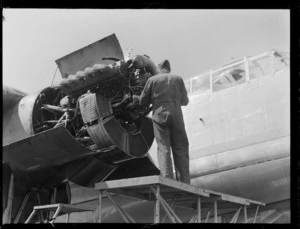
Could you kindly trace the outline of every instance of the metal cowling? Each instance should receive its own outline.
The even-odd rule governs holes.
[[[151,119],[147,118],[148,117],[143,118],[142,122],[137,131],[133,132],[130,132],[124,129],[113,113],[110,102],[107,98],[94,93],[87,94],[79,100],[80,108],[83,121],[87,126],[88,133],[98,149],[110,149],[103,153],[101,153],[96,158],[112,163],[117,163],[121,161],[133,158],[139,158],[146,155],[152,144],[154,137],[152,123]]]

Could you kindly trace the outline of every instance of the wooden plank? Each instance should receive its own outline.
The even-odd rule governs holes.
[[[160,176],[148,176],[146,177],[132,178],[126,179],[114,180],[110,181],[102,182],[95,184],[95,189],[102,190],[106,190],[116,188],[123,188],[127,187],[148,185],[155,184],[161,184],[162,186],[162,191],[164,187],[165,186],[177,189],[186,192],[204,196],[208,197],[210,193],[206,193],[203,189],[197,188],[191,185],[186,184],[175,180],[170,179]]]
[[[52,204],[48,205],[34,206],[34,210],[38,210],[45,209],[54,211],[59,207],[60,207],[62,212],[77,212],[90,211],[94,211],[94,208],[88,207],[79,207],[67,204]]]
[[[114,188],[123,188],[127,187],[138,186],[154,184],[158,184],[159,182],[159,176],[149,176],[145,177],[131,178],[127,179],[113,180],[104,182],[96,183],[95,185],[95,189],[102,190],[106,190]]]
[[[203,196],[209,197],[209,193],[205,192],[204,189],[197,188],[194,186],[184,183],[174,180],[170,179],[160,176],[159,177],[160,182],[163,186],[164,185],[175,188],[175,189],[179,189],[186,192],[192,193]]]
[[[249,202],[246,201],[246,199],[230,195],[222,193],[209,190],[206,189],[205,192],[209,193],[212,197],[217,196],[215,197],[220,197],[221,200],[223,200],[231,202],[238,203],[244,205],[249,205]]]
[[[52,204],[48,205],[44,205],[38,206],[34,206],[34,209],[37,210],[42,209],[46,209],[46,207],[49,211],[51,209],[52,210],[56,210],[57,207],[59,207],[59,204]]]
[[[266,204],[262,202],[257,201],[249,199],[244,199],[250,204],[252,204],[265,206]]]

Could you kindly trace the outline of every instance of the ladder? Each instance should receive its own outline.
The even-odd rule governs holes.
[[[67,213],[67,217],[66,222],[67,224],[69,221],[69,219],[70,213],[77,212],[93,211],[95,210],[94,208],[86,207],[80,207],[74,206],[70,204],[64,204],[60,203],[58,204],[52,204],[48,205],[34,206],[33,211],[25,222],[25,224],[28,224],[32,220],[36,213],[40,213],[39,216],[39,218],[40,222],[45,223],[54,223],[55,219],[58,217],[59,213]],[[51,212],[55,211],[54,215],[53,216],[50,220],[44,220],[43,218],[42,211],[44,211],[42,210]]]

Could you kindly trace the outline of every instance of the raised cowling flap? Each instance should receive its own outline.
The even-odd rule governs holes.
[[[9,164],[12,169],[26,170],[28,171],[37,169],[46,168],[52,166],[63,164],[87,155],[94,153],[79,143],[75,139],[68,131],[64,126],[62,126],[57,128],[51,129],[32,136],[3,147],[3,159],[5,163]]]
[[[106,37],[100,40],[80,49],[65,56],[55,61],[60,71],[63,78],[67,78],[70,75],[75,75],[79,71],[84,71],[87,67],[92,67],[96,64],[101,64],[108,65],[116,62],[116,60],[124,60],[123,52],[120,45],[118,40],[115,34]]]

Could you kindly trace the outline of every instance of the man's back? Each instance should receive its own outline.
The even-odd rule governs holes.
[[[158,147],[158,161],[162,176],[173,178],[173,168],[170,154],[172,149],[173,156],[176,169],[177,179],[188,184],[190,183],[189,164],[189,143],[185,129],[181,106],[187,105],[189,101],[183,79],[179,76],[168,73],[171,71],[169,60],[164,60],[158,67],[161,74],[153,76],[148,80],[140,97],[140,105],[146,105],[153,104],[153,111],[152,116],[154,133]]]
[[[180,76],[168,73],[161,73],[163,74],[159,74],[152,77],[148,80],[144,90],[145,90],[146,94],[149,92],[149,96],[145,95],[145,100],[147,100],[147,103],[152,103],[153,105],[158,102],[178,102],[180,106],[181,105],[186,105],[188,104],[188,100],[187,93],[184,83],[181,77]],[[143,102],[143,98],[141,102],[142,104]]]
[[[149,80],[152,81],[153,90],[152,95],[152,101],[181,101],[181,96],[180,89],[181,91],[180,81],[180,77],[175,75],[168,74],[164,73],[166,74],[161,74],[154,76]]]

